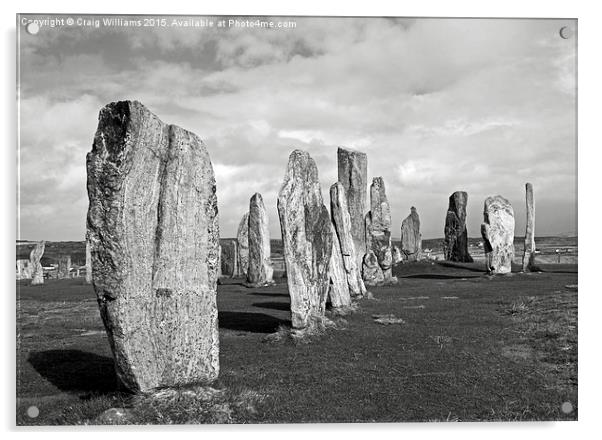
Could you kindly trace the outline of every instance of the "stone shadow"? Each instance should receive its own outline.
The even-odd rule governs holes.
[[[260,308],[270,309],[274,310],[285,311],[290,311],[290,303],[278,302],[273,301],[270,301],[266,302],[261,302],[253,303],[252,306]]]
[[[280,325],[290,325],[290,321],[277,318],[273,316],[262,313],[227,311],[220,311],[218,317],[220,329],[221,328],[239,331],[243,331],[255,333],[275,333]]]

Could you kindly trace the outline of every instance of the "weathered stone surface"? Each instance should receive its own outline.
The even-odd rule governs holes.
[[[515,225],[513,209],[508,200],[499,195],[486,198],[484,205],[484,222],[481,226],[481,232],[484,242],[484,249],[486,256],[487,271],[491,273],[502,274],[511,273],[511,265],[514,255],[514,227]]]
[[[70,278],[71,260],[70,255],[59,255],[58,259],[57,276],[58,279],[65,279]]]
[[[92,269],[91,246],[90,242],[88,238],[86,238],[86,263],[85,261],[86,273],[85,280],[86,284],[91,284],[92,282]]]
[[[215,179],[209,155],[203,142],[194,134],[176,126],[165,124],[139,102],[124,101],[109,104],[100,111],[98,127],[91,152],[87,156],[89,208],[87,222],[92,249],[93,284],[97,295],[100,311],[114,356],[118,376],[125,387],[133,391],[149,391],[155,388],[207,382],[216,378],[219,370],[219,343],[217,321],[216,292],[219,258],[219,233]]]
[[[449,199],[449,205],[446,218],[444,233],[444,256],[446,260],[458,262],[474,262],[468,251],[468,240],[466,224],[466,219],[467,193],[462,191],[457,191],[452,194]]]
[[[370,286],[378,286],[383,285],[385,279],[377,258],[373,251],[369,251],[364,257],[363,262],[362,273],[365,285]]]
[[[392,261],[394,266],[398,264],[403,262],[403,258],[401,249],[397,246],[393,246],[392,249]]]
[[[248,235],[249,255],[246,285],[252,287],[263,286],[273,284],[273,267],[270,258],[271,251],[269,230],[268,215],[263,202],[261,194],[255,193],[250,199]]]
[[[332,251],[329,269],[329,277],[330,281],[329,294],[331,305],[334,309],[342,309],[351,306],[351,299],[350,292],[347,280],[347,274],[344,265],[340,247],[337,237],[335,228],[333,224],[332,229]]]
[[[420,221],[419,216],[415,207],[411,207],[411,211],[408,217],[407,217],[402,221],[401,230],[401,249],[404,260],[412,262],[417,261],[421,259],[422,247],[421,248],[422,243],[420,229]]]
[[[316,164],[307,152],[296,150],[290,154],[282,188],[279,193],[277,202],[282,235],[288,287],[291,300],[291,321],[294,330],[309,331],[324,324],[325,305],[329,286],[329,267],[332,250],[332,228],[329,212],[324,204]]]
[[[351,222],[351,234],[353,238],[356,252],[356,267],[361,267],[363,256],[367,249],[365,241],[364,218],[367,207],[367,188],[368,184],[367,171],[367,154],[354,150],[340,147],[337,151],[338,177],[338,182],[342,184],[347,198],[347,206],[349,211]]]
[[[248,234],[249,216],[249,212],[246,212],[243,216],[239,224],[237,235],[238,246],[239,264],[240,275],[246,277],[248,271],[249,259],[249,245]]]
[[[333,240],[339,244],[347,279],[349,289],[351,297],[363,297],[366,293],[366,289],[361,274],[361,265],[358,265],[358,258],[352,233],[352,225],[350,215],[347,204],[347,199],[344,187],[339,181],[331,186],[330,191],[331,213],[332,220],[335,227],[336,235],[333,236]]]
[[[375,177],[370,188],[370,204],[371,210],[367,213],[365,218],[366,238],[367,247],[375,254],[383,274],[385,284],[393,284],[397,283],[397,279],[392,276],[392,268],[393,262],[391,245],[391,218],[389,202],[386,196],[384,181],[382,177]]]
[[[523,271],[530,271],[536,269],[534,264],[536,247],[535,242],[535,207],[533,189],[533,185],[530,183],[526,183],[526,228],[524,244],[524,251],[522,263],[523,265]]]
[[[220,239],[220,259],[221,275],[224,276],[236,277],[240,275],[238,267],[239,260],[238,253],[238,243],[237,239]]]
[[[18,280],[25,279],[30,279],[32,276],[32,268],[30,264],[30,260],[26,259],[17,259],[16,262],[16,275]]]
[[[45,240],[37,243],[33,250],[30,253],[30,263],[32,274],[32,280],[31,284],[33,285],[44,284],[44,279],[43,268],[40,260],[41,260],[45,250]]]

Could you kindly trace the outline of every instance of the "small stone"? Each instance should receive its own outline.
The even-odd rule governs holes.
[[[246,212],[243,216],[239,224],[237,235],[238,246],[239,264],[240,275],[244,277],[248,276],[247,275],[249,262],[249,249],[248,232],[249,212]]]
[[[403,262],[403,255],[401,249],[397,246],[393,246],[392,249],[392,258],[393,266],[395,266]]]
[[[362,274],[365,285],[370,286],[382,286],[385,280],[382,270],[379,265],[377,257],[373,251],[369,251],[364,257],[363,264]]]
[[[65,279],[70,278],[71,260],[70,255],[61,255],[58,257],[57,278],[60,279]]]
[[[98,416],[92,421],[92,424],[99,425],[116,425],[129,424],[132,419],[132,414],[131,410],[124,408],[111,408],[106,410]]]

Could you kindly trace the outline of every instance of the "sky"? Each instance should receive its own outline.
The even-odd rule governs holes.
[[[517,235],[525,235],[525,182],[533,182],[536,207],[536,235],[577,234],[576,64],[578,59],[575,20],[276,17],[260,17],[265,21],[290,25],[284,28],[217,27],[217,21],[234,17],[203,17],[214,22],[214,27],[181,27],[187,18],[166,16],[166,26],[107,26],[101,21],[109,16],[82,17],[91,20],[92,26],[78,26],[78,16],[27,16],[21,19],[73,18],[76,24],[51,27],[42,22],[37,34],[26,33],[24,20],[19,26],[18,71],[19,125],[18,240],[84,240],[87,202],[85,157],[91,149],[101,107],[113,101],[139,100],[166,123],[178,125],[199,135],[208,148],[216,176],[221,237],[233,237],[254,192],[261,192],[268,211],[272,238],[280,238],[276,200],[291,150],[306,149],[317,162],[325,204],[329,207],[329,187],[337,180],[336,147],[345,146],[368,154],[368,179],[382,175],[391,207],[393,237],[399,237],[401,222],[415,205],[420,215],[423,239],[442,237],[449,195],[456,190],[468,191],[468,234],[479,237],[485,197],[500,194],[513,204]],[[561,38],[560,29],[565,26],[574,31],[570,38]],[[144,17],[123,16],[123,20],[144,21]]]

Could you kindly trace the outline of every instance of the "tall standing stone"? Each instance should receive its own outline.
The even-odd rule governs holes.
[[[238,244],[237,239],[220,239],[220,259],[221,275],[226,275],[232,277],[232,278],[240,276],[239,269]]]
[[[484,222],[481,226],[481,232],[484,242],[484,247],[488,272],[498,274],[511,273],[511,265],[514,255],[514,228],[515,224],[513,208],[508,200],[499,195],[486,198],[484,205]]]
[[[270,259],[271,251],[269,229],[268,217],[261,194],[255,193],[250,200],[248,227],[248,231],[249,259],[247,275],[247,286],[252,287],[265,286],[273,283],[273,267]]]
[[[332,234],[333,238],[332,243],[332,252],[329,267],[329,277],[330,281],[329,294],[331,305],[335,311],[338,310],[344,310],[351,305],[351,299],[350,292],[347,280],[347,274],[343,262],[343,258],[338,240],[336,237],[336,231],[334,225],[332,227]]]
[[[446,218],[444,233],[444,256],[446,260],[457,262],[474,262],[468,251],[468,238],[466,224],[466,210],[468,194],[462,191],[457,191],[452,194],[449,199],[449,205]]]
[[[366,236],[366,241],[369,248],[375,255],[379,265],[382,270],[385,284],[392,284],[397,283],[397,278],[392,276],[392,264],[393,266],[391,235],[391,221],[390,206],[386,194],[384,181],[382,177],[375,177],[370,188],[370,204],[371,210],[367,213],[365,218]]]
[[[524,251],[522,263],[523,267],[523,271],[530,271],[535,269],[534,261],[535,259],[535,251],[536,247],[535,242],[535,208],[533,191],[533,187],[531,183],[526,183],[526,228],[524,244]]]
[[[306,332],[323,326],[325,306],[329,285],[329,266],[332,250],[332,228],[329,212],[324,204],[316,164],[307,152],[295,149],[290,155],[282,187],[278,195],[278,209],[282,234],[284,255],[289,293],[291,298],[291,319],[293,329]]]
[[[401,250],[405,260],[413,262],[418,261],[421,257],[422,250],[421,245],[420,221],[419,216],[415,207],[411,207],[411,211],[408,217],[407,217],[402,221],[401,230]]]
[[[92,264],[91,249],[91,245],[89,240],[86,236],[86,257],[85,266],[86,270],[85,281],[86,284],[91,284],[92,282]]]
[[[182,128],[164,123],[139,102],[124,101],[107,105],[101,111],[92,150],[87,157],[89,207],[87,221],[89,237],[92,245],[92,266],[94,273],[94,285],[102,317],[114,356],[117,374],[124,386],[133,391],[149,391],[156,388],[208,382],[216,378],[219,370],[219,356],[216,297],[219,257],[219,229],[215,178],[208,152],[201,139]]]
[[[243,216],[239,224],[237,235],[238,249],[239,263],[239,267],[240,275],[246,277],[248,269],[249,261],[249,241],[248,236],[249,216],[249,212],[246,212]]]
[[[364,222],[364,218],[367,208],[367,188],[368,184],[367,171],[367,154],[351,149],[339,147],[337,151],[338,175],[338,182],[342,184],[347,198],[347,204],[350,215],[351,223],[351,234],[353,238],[356,252],[356,263],[357,267],[361,267],[363,256],[367,250],[365,239]]]
[[[43,284],[44,280],[43,267],[41,263],[41,259],[44,253],[45,249],[45,240],[37,243],[30,253],[30,264],[32,272],[32,280],[31,284],[36,285]]]
[[[367,292],[361,274],[361,265],[358,265],[358,258],[354,240],[352,234],[352,225],[347,203],[347,199],[344,187],[339,181],[331,186],[330,191],[331,214],[336,233],[332,239],[339,244],[347,279],[349,289],[351,297],[363,297]]]
[[[70,255],[59,255],[58,259],[57,276],[58,279],[65,279],[70,278],[71,260]]]

